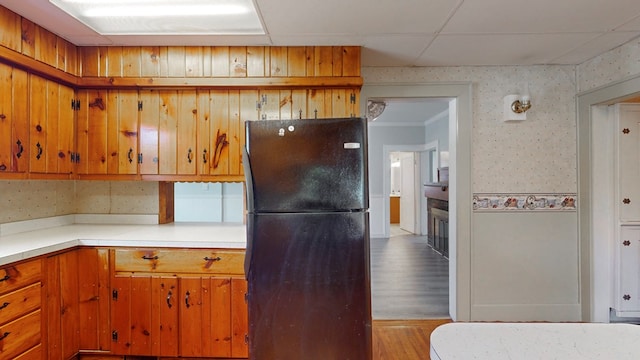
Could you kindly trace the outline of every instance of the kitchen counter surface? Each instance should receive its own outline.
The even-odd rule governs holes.
[[[14,233],[6,235],[0,235],[0,265],[14,262],[81,245],[88,246],[127,247],[221,248],[244,249],[246,245],[246,232],[244,224],[179,223],[158,225],[124,225],[102,224],[70,224]]]

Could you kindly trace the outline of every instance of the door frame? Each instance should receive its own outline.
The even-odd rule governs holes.
[[[580,293],[582,316],[582,321],[608,322],[608,309],[610,305],[610,285],[612,280],[597,275],[609,273],[609,268],[611,261],[607,245],[608,239],[599,238],[602,234],[606,234],[608,225],[602,222],[607,220],[599,217],[599,210],[597,201],[603,196],[599,193],[608,189],[595,188],[601,184],[597,178],[598,154],[593,152],[594,136],[602,134],[595,130],[607,115],[601,105],[610,105],[638,95],[640,91],[640,74],[577,94],[577,139],[578,225],[580,268]]]
[[[450,315],[453,321],[469,321],[471,316],[471,267],[473,235],[471,230],[472,222],[472,185],[473,181],[471,168],[472,156],[472,125],[473,103],[472,99],[473,87],[472,82],[432,83],[366,83],[361,90],[360,114],[366,114],[366,105],[368,99],[391,98],[414,98],[418,97],[447,98],[453,99],[449,102],[449,212],[450,216],[449,227],[449,307]]]

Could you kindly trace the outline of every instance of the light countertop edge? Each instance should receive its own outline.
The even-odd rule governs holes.
[[[246,232],[244,224],[179,223],[158,225],[115,225],[93,224],[71,224],[23,232],[4,236],[0,236],[0,266],[79,246],[110,247],[145,247],[168,248],[197,248],[246,249]]]

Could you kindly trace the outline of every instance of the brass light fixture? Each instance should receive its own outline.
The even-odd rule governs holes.
[[[526,89],[523,95],[514,94],[505,96],[503,100],[504,102],[504,121],[519,121],[526,120],[526,113],[532,106],[531,100],[528,89],[528,85],[524,88]]]

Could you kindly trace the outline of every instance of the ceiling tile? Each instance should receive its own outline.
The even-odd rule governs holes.
[[[417,66],[444,66],[467,65],[524,65],[547,64],[553,59],[565,53],[566,49],[574,47],[578,44],[586,43],[598,34],[560,34],[538,35],[499,35],[445,35],[437,37],[417,62]]]
[[[440,29],[445,20],[457,5],[449,0],[402,0],[377,0],[373,2],[369,0],[325,0],[321,2],[293,0],[257,0],[257,5],[267,26],[267,32],[274,35],[283,34],[308,33],[312,34],[323,33],[379,34],[434,33]]]
[[[516,33],[599,32],[611,30],[629,21],[640,13],[640,1],[634,0],[616,0],[612,2],[605,2],[599,0],[562,1],[552,0],[485,0],[481,1],[465,1],[442,31],[443,34],[488,33]]]
[[[610,32],[598,37],[571,50],[565,54],[560,55],[558,58],[552,59],[553,63],[560,64],[579,64],[625,43],[640,35],[640,32]]]

